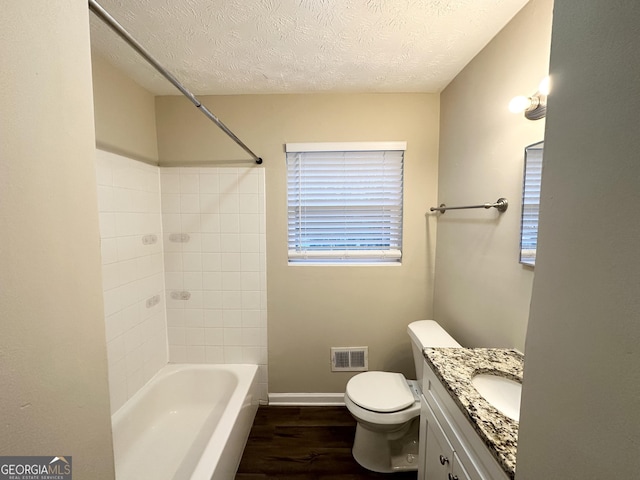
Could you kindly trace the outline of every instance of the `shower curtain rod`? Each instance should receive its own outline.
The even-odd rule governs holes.
[[[262,164],[263,160],[251,151],[230,129],[211,112],[179,81],[150,55],[148,51],[127,32],[107,11],[94,0],[88,0],[89,8],[93,13],[117,34],[172,84],[186,97],[208,118],[212,121],[236,143],[242,148],[254,159],[257,164]]]

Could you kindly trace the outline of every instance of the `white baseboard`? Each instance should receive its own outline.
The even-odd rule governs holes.
[[[344,393],[268,393],[269,405],[274,406],[345,406]]]

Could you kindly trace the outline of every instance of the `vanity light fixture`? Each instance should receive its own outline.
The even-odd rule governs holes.
[[[530,120],[538,120],[544,118],[546,115],[547,97],[550,91],[550,77],[546,76],[540,83],[537,92],[530,97],[522,96],[514,97],[509,104],[509,110],[514,113],[519,113],[524,112],[525,117]]]

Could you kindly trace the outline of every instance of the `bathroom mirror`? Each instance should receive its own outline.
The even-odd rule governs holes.
[[[541,180],[543,161],[544,142],[542,141],[525,147],[525,159],[522,204],[521,230],[520,249],[520,263],[525,265],[534,266],[536,258],[538,231]]]

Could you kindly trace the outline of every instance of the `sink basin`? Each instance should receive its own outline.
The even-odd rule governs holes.
[[[519,421],[520,404],[522,383],[518,382],[497,374],[485,373],[472,376],[471,383],[480,395],[499,411],[506,416],[516,421]]]

